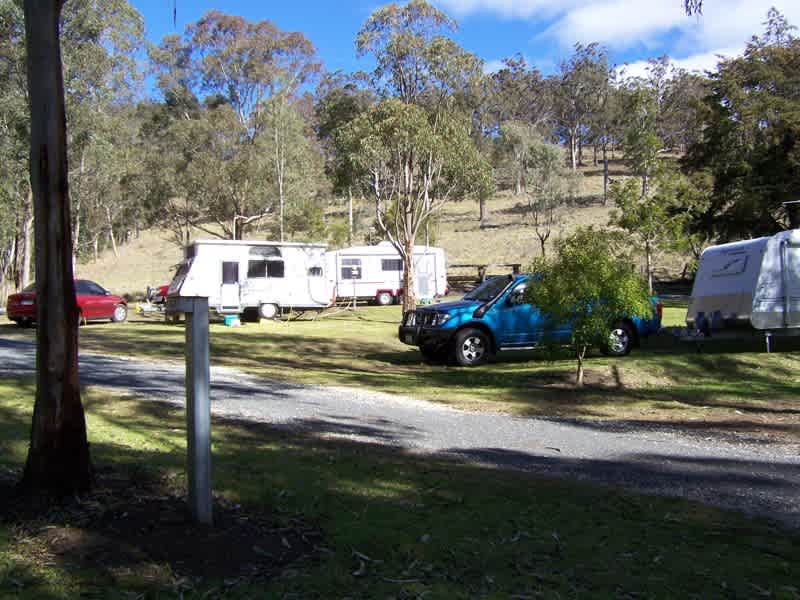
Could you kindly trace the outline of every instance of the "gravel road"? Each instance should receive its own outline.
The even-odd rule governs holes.
[[[419,453],[439,453],[475,463],[606,483],[642,492],[683,497],[778,520],[793,528],[800,528],[800,459],[796,447],[653,430],[631,429],[619,424],[596,421],[559,421],[463,411],[409,398],[361,389],[295,384],[261,379],[226,368],[211,367],[213,414],[291,427],[327,437],[391,445]],[[88,354],[81,354],[81,382],[155,400],[184,403],[184,364],[145,361]],[[0,378],[34,373],[34,344],[27,342],[0,338]]]

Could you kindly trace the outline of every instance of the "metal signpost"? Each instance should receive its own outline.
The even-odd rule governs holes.
[[[186,413],[187,435],[187,480],[190,511],[195,522],[206,525],[212,525],[210,405],[209,386],[210,379],[209,368],[209,340],[208,297],[195,297],[170,296],[167,300],[167,313],[184,313],[186,318]]]

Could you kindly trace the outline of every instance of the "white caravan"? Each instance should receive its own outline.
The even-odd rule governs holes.
[[[331,251],[326,254],[328,275],[334,287],[335,296],[339,300],[354,298],[361,300],[371,300],[380,305],[388,305],[401,299],[403,287],[403,261],[399,253],[390,242],[384,241],[374,246],[356,246],[335,251]],[[429,300],[447,293],[447,269],[445,252],[442,248],[427,246],[415,246],[413,255],[414,267],[414,281],[416,296],[423,300]]]
[[[204,296],[209,298],[209,308],[219,315],[241,315],[246,320],[256,320],[260,317],[274,318],[289,310],[302,311],[329,307],[332,300],[332,286],[325,274],[325,255],[326,245],[309,243],[287,243],[268,241],[197,240],[186,246],[183,259],[170,286],[170,291],[180,289],[183,296]]]
[[[739,327],[754,328],[758,330],[775,330],[800,328],[800,228],[779,233],[772,236],[708,247],[702,254],[693,287],[686,320],[688,326],[706,332]]]

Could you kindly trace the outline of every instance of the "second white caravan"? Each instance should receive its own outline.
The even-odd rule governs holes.
[[[220,315],[240,315],[246,320],[277,317],[290,310],[302,311],[323,309],[331,305],[333,287],[325,273],[325,255],[326,245],[310,243],[288,243],[268,241],[197,240],[188,245],[184,252],[185,257],[178,269],[170,288],[181,289],[183,295],[208,297],[210,309]]]
[[[326,253],[327,272],[337,300],[357,299],[373,301],[380,305],[387,305],[399,301],[403,291],[403,261],[398,251],[390,242],[385,241],[373,246],[356,246]],[[414,283],[416,296],[424,301],[447,294],[447,272],[446,255],[442,248],[421,245],[414,247]]]

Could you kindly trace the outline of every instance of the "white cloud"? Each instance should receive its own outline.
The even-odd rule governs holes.
[[[462,17],[482,13],[491,13],[506,18],[518,19],[545,18],[552,17],[573,6],[582,4],[587,0],[448,0],[435,0],[436,4],[457,16]]]
[[[675,67],[690,72],[704,73],[706,71],[714,71],[722,57],[729,58],[740,56],[744,50],[744,45],[737,48],[723,48],[711,51],[687,56],[683,58],[672,59],[671,62]],[[627,77],[647,77],[648,61],[642,60],[622,65],[616,69],[621,72]]]
[[[588,3],[567,12],[548,28],[545,34],[556,38],[566,47],[580,41],[581,43],[600,42],[612,47],[626,47],[639,43],[647,45],[650,40],[662,33],[678,27],[688,19],[679,7],[670,2],[647,3],[640,0],[602,0]]]
[[[464,17],[477,14],[492,14],[508,19],[518,19],[546,25],[544,36],[558,40],[566,48],[577,42],[600,42],[614,49],[655,46],[666,42],[677,52],[686,55],[710,53],[716,49],[738,47],[748,41],[752,35],[761,33],[768,9],[774,6],[786,16],[789,22],[800,26],[800,3],[796,0],[706,0],[703,5],[703,14],[697,18],[684,15],[682,0],[435,0],[442,8],[458,17]]]

